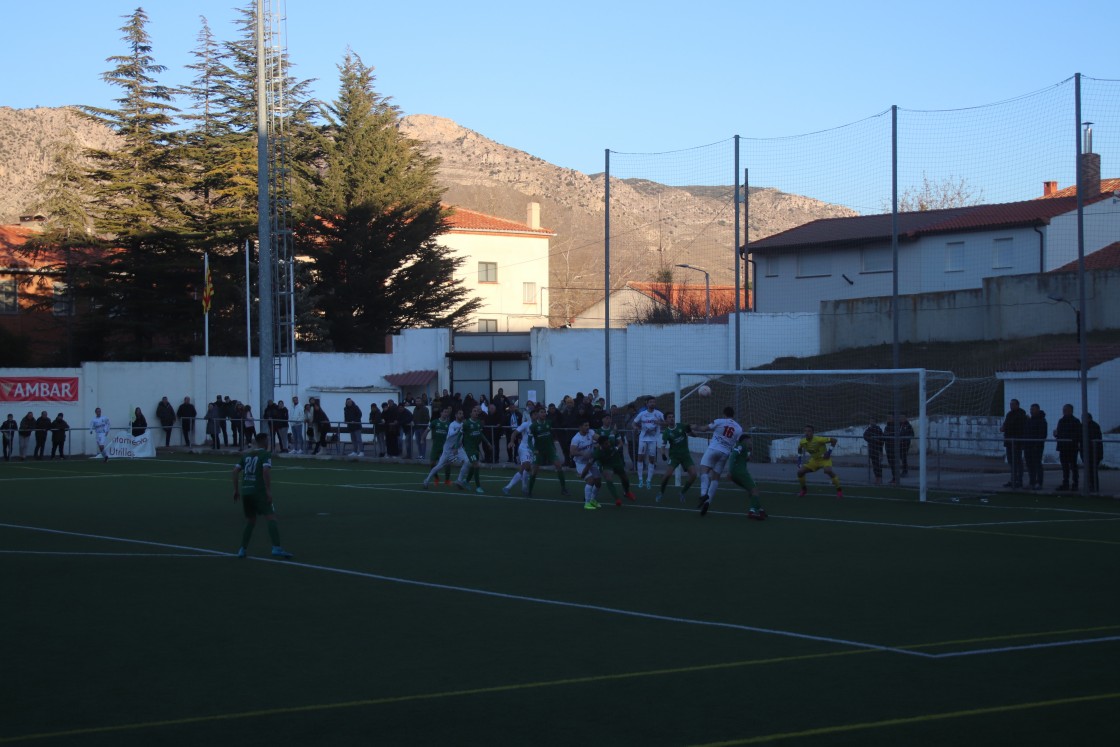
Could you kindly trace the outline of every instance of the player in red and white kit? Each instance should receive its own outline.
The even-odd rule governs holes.
[[[725,417],[716,419],[707,426],[700,426],[696,430],[712,432],[712,437],[700,463],[700,499],[699,508],[701,515],[706,514],[719,483],[719,478],[724,470],[732,450],[736,445],[743,432],[742,426],[735,421],[733,408],[729,406],[722,411]]]
[[[661,430],[665,423],[664,413],[656,409],[656,399],[651,397],[647,399],[645,408],[635,416],[633,423],[638,430],[636,467],[638,476],[638,487],[652,487],[652,482],[656,472],[656,459],[661,439]],[[648,478],[644,477],[648,470]]]

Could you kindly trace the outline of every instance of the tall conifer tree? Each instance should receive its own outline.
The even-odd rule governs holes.
[[[87,312],[81,316],[81,339],[97,343],[99,351],[83,351],[83,358],[131,359],[138,360],[181,358],[191,354],[202,323],[195,288],[183,279],[201,275],[185,232],[188,221],[187,204],[184,198],[187,187],[171,102],[174,90],[156,81],[165,68],[155,61],[147,28],[148,16],[138,7],[121,28],[127,53],[107,58],[113,67],[102,76],[107,83],[121,90],[116,109],[81,107],[90,117],[118,133],[119,149],[90,151],[94,226],[109,247],[83,283],[72,290]]]
[[[398,129],[399,109],[374,91],[374,73],[350,50],[340,65],[340,97],[323,112],[328,125],[323,129],[322,150],[325,167],[316,212],[298,233],[301,251],[314,259],[313,273],[320,289],[319,304],[335,350],[346,352],[383,352],[386,335],[411,326],[460,326],[478,309],[479,299],[468,299],[466,289],[454,279],[454,271],[462,262],[438,241],[447,228],[441,202],[442,190],[435,181],[438,161],[423,154],[418,143],[403,136]]]

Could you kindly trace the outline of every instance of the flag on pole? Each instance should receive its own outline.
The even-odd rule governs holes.
[[[208,314],[210,310],[213,293],[212,275],[209,267],[208,254],[204,256],[205,283],[202,297],[202,301],[204,314]]]

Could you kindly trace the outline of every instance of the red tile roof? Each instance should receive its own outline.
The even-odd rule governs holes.
[[[22,226],[14,225],[0,225],[0,255],[3,255],[3,264],[9,264],[14,250],[21,246],[33,235],[37,232]]]
[[[401,388],[427,385],[438,373],[434,370],[417,370],[396,374],[386,374],[384,377],[390,384]]]
[[[674,283],[666,290],[666,283],[630,281],[625,286],[659,302],[665,302],[668,294],[671,305],[679,308],[686,305],[696,308],[703,308],[708,302],[708,288],[703,284]],[[731,285],[710,285],[710,299],[713,313],[726,314],[729,309],[735,309],[735,287]],[[740,308],[746,309],[749,304],[749,292],[740,288]]]
[[[1076,198],[1067,197],[1043,201],[1036,200],[925,211],[898,213],[900,241],[910,241],[927,234],[951,232],[993,230],[1012,227],[1048,224],[1052,218],[1076,209]],[[891,235],[891,214],[874,215],[817,220],[751,243],[747,246],[751,251],[775,249],[788,250],[811,247],[823,247],[889,240]],[[1088,204],[1112,197],[1109,193],[1084,202]]]
[[[1109,194],[1120,191],[1120,178],[1112,178],[1110,179],[1102,179],[1100,183],[1100,192]],[[1044,195],[1035,199],[1049,199],[1076,196],[1077,192],[1076,184],[1069,187],[1064,188],[1047,195]]]
[[[1120,241],[1117,241],[1085,256],[1085,270],[1104,270],[1120,268]],[[1074,260],[1051,271],[1052,273],[1073,272],[1078,271],[1078,261]]]
[[[452,212],[448,219],[451,231],[472,232],[484,232],[526,234],[542,236],[556,236],[555,232],[545,228],[532,228],[527,225],[456,206],[447,207]]]

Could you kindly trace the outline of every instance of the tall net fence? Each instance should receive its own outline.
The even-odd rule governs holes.
[[[1084,324],[1092,343],[1120,343],[1120,311],[1106,301],[1120,288],[1120,261],[1113,272],[1100,251],[1120,241],[1120,180],[1120,129],[1120,81],[1081,76],[1002,102],[951,110],[890,107],[856,122],[821,131],[784,137],[739,137],[704,147],[666,153],[608,153],[612,323],[718,321],[736,300],[771,318],[750,321],[734,344],[757,351],[789,348],[790,330],[781,315],[819,314],[820,337],[806,337],[792,367],[828,368],[907,367],[950,369],[961,377],[985,377],[1045,352],[1072,359],[1054,365],[1076,366],[1077,322]],[[1084,250],[1095,273],[1076,319],[1069,304],[1079,304],[1076,177],[1083,168]],[[892,208],[897,184],[897,275]],[[733,287],[737,262],[742,291]],[[704,352],[683,349],[682,360]],[[735,233],[737,207],[742,230]],[[749,278],[752,296],[743,296]]]
[[[610,266],[611,302],[609,312],[611,325],[700,323],[725,318],[736,310],[736,289],[744,284],[737,276],[735,218],[735,138],[683,151],[657,154],[610,153],[607,167],[610,177],[609,205],[611,230],[605,247]],[[710,339],[686,338],[678,344],[674,354],[688,356],[712,345]],[[603,326],[608,312],[604,303],[594,307],[595,324]],[[740,292],[738,308],[746,308],[746,291]]]

